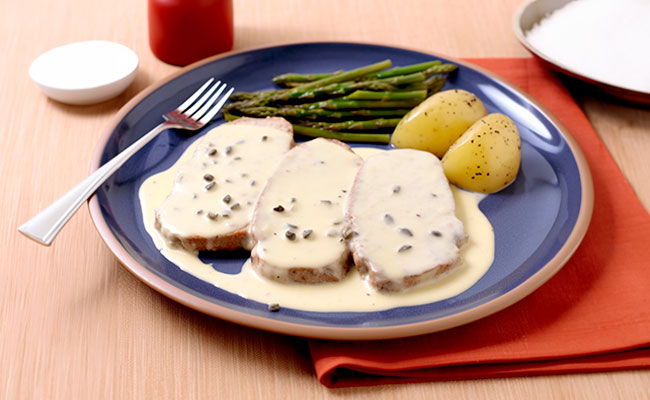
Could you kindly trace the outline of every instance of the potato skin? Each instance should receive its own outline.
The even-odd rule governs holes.
[[[476,121],[488,114],[482,102],[472,93],[458,89],[438,92],[424,101],[405,115],[395,129],[391,138],[391,143],[398,148],[411,148],[431,152],[441,159],[452,144]]]
[[[499,113],[492,113],[478,120],[453,144],[443,158],[442,163],[445,174],[450,182],[464,189],[485,193],[493,193],[506,187],[514,181],[519,171],[521,156],[521,146],[519,133],[513,121],[508,117]]]

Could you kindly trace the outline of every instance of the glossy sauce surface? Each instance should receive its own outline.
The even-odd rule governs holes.
[[[287,274],[291,268],[309,269],[321,274],[326,268],[332,278],[337,278],[346,262],[348,251],[343,236],[345,199],[364,160],[342,143],[320,138],[299,144],[286,154],[269,180],[258,201],[251,227],[252,236],[256,243],[252,251],[257,269],[265,276],[282,281],[293,280]]]
[[[212,238],[230,234],[246,228],[251,220],[254,204],[272,171],[292,145],[292,136],[280,130],[264,126],[224,124],[210,131],[198,141],[197,147],[188,153],[192,156],[177,169],[171,194],[155,209],[163,236],[170,239],[177,237],[208,237],[208,249],[215,249],[210,244]],[[176,245],[173,239],[170,245]],[[187,150],[182,159],[188,154]]]
[[[369,280],[384,290],[397,291],[437,277],[441,274],[452,270],[460,260],[458,247],[465,239],[463,224],[456,216],[454,199],[439,159],[431,153],[409,149],[395,149],[368,157],[358,175],[349,197],[346,209],[346,218],[351,234],[350,245],[358,265],[367,266]]]
[[[148,178],[141,186],[139,193],[145,227],[156,245],[164,256],[184,271],[224,290],[254,301],[308,311],[332,312],[375,311],[398,307],[425,304],[452,297],[466,290],[479,280],[488,271],[494,256],[494,233],[489,222],[479,209],[477,204],[485,196],[451,187],[456,204],[456,215],[464,224],[469,240],[461,249],[462,263],[451,273],[438,280],[404,292],[387,294],[378,292],[368,287],[353,268],[341,282],[320,284],[279,283],[259,276],[252,269],[249,261],[245,262],[240,273],[233,275],[217,271],[212,265],[203,263],[197,253],[168,247],[153,225],[154,210],[165,198],[171,190],[177,170],[192,154],[197,143],[193,143],[171,168]],[[374,148],[354,148],[355,152],[363,157],[382,151]]]

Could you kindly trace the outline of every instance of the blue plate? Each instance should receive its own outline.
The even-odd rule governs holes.
[[[448,79],[445,89],[458,88],[473,92],[482,100],[489,112],[502,112],[515,120],[522,139],[522,166],[517,180],[505,190],[484,199],[480,206],[494,227],[496,244],[494,263],[485,276],[470,289],[452,298],[425,305],[399,308],[376,312],[310,312],[287,308],[270,314],[266,305],[231,294],[182,271],[163,257],[154,245],[143,225],[137,190],[146,178],[171,166],[189,144],[202,134],[190,137],[174,131],[163,133],[128,162],[99,190],[90,204],[91,214],[100,234],[125,267],[151,287],[183,304],[214,316],[249,326],[299,336],[335,339],[374,339],[403,337],[441,330],[469,322],[493,313],[519,300],[540,286],[564,265],[583,237],[590,219],[593,201],[593,190],[587,163],[572,137],[545,109],[520,90],[482,69],[460,61],[407,49],[356,43],[303,43],[278,46],[228,54],[205,60],[184,69],[140,94],[122,109],[100,143],[93,162],[93,168],[104,163],[160,122],[162,114],[174,108],[210,77],[214,76],[242,91],[254,91],[273,88],[272,76],[287,72],[324,72],[357,67],[390,58],[395,66],[439,59],[459,64],[459,70]],[[231,270],[238,270],[248,255],[244,253],[236,253],[230,259],[218,261]],[[223,123],[220,118],[211,125]]]

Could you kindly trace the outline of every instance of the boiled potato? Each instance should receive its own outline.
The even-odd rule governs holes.
[[[519,133],[513,121],[505,115],[498,113],[492,113],[478,120],[452,145],[442,159],[442,163],[445,174],[450,182],[462,188],[483,193],[491,193],[501,190],[513,182],[519,171],[521,155],[521,149]]]
[[[476,121],[488,114],[482,102],[473,94],[463,90],[454,89],[436,93],[421,103],[401,119],[391,138],[391,143],[397,148],[409,148],[427,151],[432,153],[441,159],[452,144]]]

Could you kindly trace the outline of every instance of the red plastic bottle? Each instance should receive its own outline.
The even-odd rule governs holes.
[[[148,15],[149,41],[152,52],[161,60],[170,64],[179,65],[186,65],[213,55],[231,50],[233,45],[233,7],[232,0],[148,0]]]

